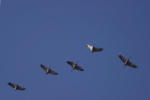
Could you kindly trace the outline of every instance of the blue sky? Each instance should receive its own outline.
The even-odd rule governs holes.
[[[0,99],[7,100],[39,100],[43,99],[62,100],[112,100],[150,100],[150,77],[150,60],[150,45],[149,47],[150,39],[150,31],[149,27],[150,25],[149,0],[2,0],[2,3],[0,7],[0,64],[1,68],[0,73]],[[131,61],[138,65],[138,69],[126,68],[117,57],[118,53],[121,53],[125,56],[131,59]],[[71,60],[82,66],[86,70],[82,73],[77,71],[71,72],[71,67],[65,63],[67,60]],[[60,74],[57,76],[49,75],[45,75],[44,71],[40,68],[40,64],[44,64],[50,67]],[[89,50],[85,46],[87,43],[95,46],[104,48],[103,52],[91,54]],[[26,91],[19,91],[15,92],[12,88],[7,85],[8,82],[12,82],[17,83],[26,88]]]

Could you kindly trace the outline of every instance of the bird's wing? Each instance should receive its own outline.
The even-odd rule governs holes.
[[[73,64],[73,62],[71,61],[67,61],[67,65],[68,64],[72,66]]]
[[[103,51],[103,48],[95,48],[96,47],[92,48],[95,50],[93,51]]]
[[[118,55],[119,57],[122,61],[123,62],[125,63],[127,59],[120,54]]]
[[[25,88],[18,85],[17,84],[17,89],[20,90],[25,90]]]
[[[42,64],[40,65],[42,69],[47,70],[46,66]]]
[[[15,84],[14,84],[10,82],[9,81],[8,85],[14,88],[15,88]]]
[[[54,75],[58,75],[58,73],[52,70],[50,70],[50,73]]]
[[[77,70],[83,71],[85,70],[81,67],[77,65],[75,68]]]
[[[133,64],[129,59],[127,63],[130,67],[135,68],[136,68],[138,67],[134,64]]]

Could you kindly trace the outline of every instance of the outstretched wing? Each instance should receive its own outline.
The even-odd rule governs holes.
[[[20,90],[25,90],[25,88],[18,85],[17,84],[17,89]]]
[[[123,62],[125,63],[127,59],[120,54],[118,56],[122,61]]]
[[[40,65],[42,69],[47,70],[46,66],[42,64]]]
[[[52,70],[50,70],[50,73],[54,75],[58,75],[58,73]]]
[[[100,51],[103,51],[103,48],[95,48],[94,46],[93,51],[98,51],[96,52]]]
[[[84,69],[82,67],[78,66],[76,66],[75,69],[77,70],[84,71]]]
[[[128,60],[127,64],[131,67],[133,68],[137,68],[137,66],[130,61]]]
[[[15,88],[15,84],[14,84],[10,82],[9,81],[8,85],[14,88]]]
[[[73,64],[73,62],[69,61],[67,61],[67,65],[68,64],[72,66]]]

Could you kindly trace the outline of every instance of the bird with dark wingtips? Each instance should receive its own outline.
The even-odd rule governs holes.
[[[17,84],[15,84],[10,82],[7,84],[16,90],[25,90],[25,88],[20,86]]]
[[[124,64],[125,66],[129,66],[133,68],[137,68],[137,66],[130,61],[130,60],[125,58],[125,57],[120,54],[118,56]]]
[[[44,65],[42,64],[40,65],[42,69],[46,71],[46,74],[58,75],[58,73],[49,68],[48,68]]]
[[[95,52],[99,52],[103,51],[103,48],[97,48],[91,45],[87,44],[86,46],[92,53]]]
[[[74,63],[71,61],[67,61],[67,65],[68,63],[72,68],[74,70],[84,71],[84,69],[78,65]]]

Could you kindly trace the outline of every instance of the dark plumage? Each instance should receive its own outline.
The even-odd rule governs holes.
[[[13,83],[10,82],[7,84],[16,90],[25,90],[25,88]]]
[[[125,58],[125,57],[120,54],[118,56],[121,60],[126,66],[129,66],[133,68],[137,68],[137,66],[130,61],[130,60]]]
[[[72,68],[74,70],[84,71],[84,69],[78,65],[74,63],[71,61],[67,61],[67,65],[68,63]]]
[[[58,75],[58,73],[49,68],[48,68],[44,65],[42,64],[40,65],[42,69],[46,71],[46,74]]]

